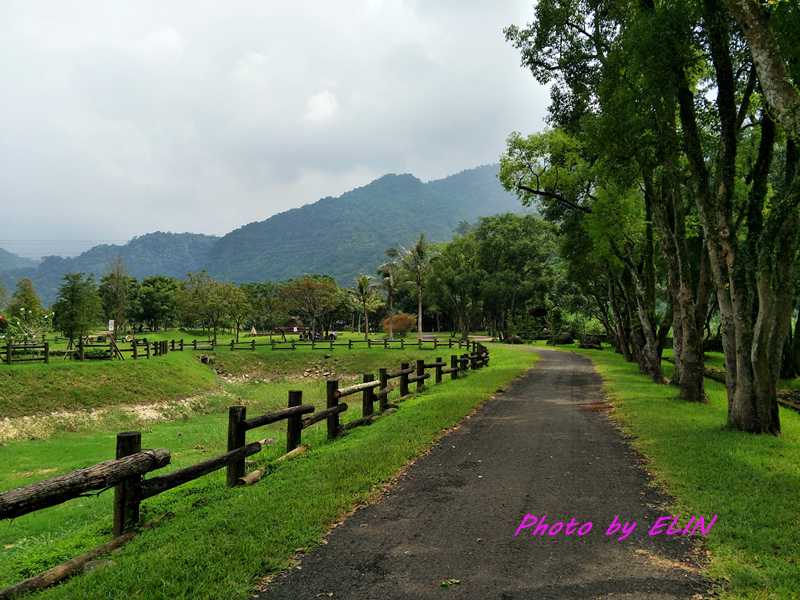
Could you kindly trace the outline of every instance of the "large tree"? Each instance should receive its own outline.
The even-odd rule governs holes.
[[[108,266],[106,274],[101,279],[99,290],[105,315],[109,320],[113,320],[115,324],[114,336],[115,340],[118,332],[123,331],[127,328],[127,319],[130,307],[130,298],[131,278],[120,252]]]
[[[76,337],[79,338],[88,335],[92,328],[98,324],[103,317],[102,306],[96,284],[92,275],[85,276],[83,272],[63,275],[63,282],[59,288],[56,301],[53,306],[55,327],[68,337],[70,346]]]
[[[289,312],[299,316],[304,320],[305,324],[311,328],[324,326],[324,320],[334,313],[341,303],[338,286],[331,276],[319,275],[306,275],[298,279],[287,282],[283,285],[282,292],[285,304]]]
[[[596,154],[613,157],[617,166],[625,148],[640,170],[638,179],[660,235],[674,309],[681,312],[677,330],[703,320],[701,294],[688,295],[693,282],[701,286],[705,252],[695,253],[695,262],[685,260],[685,198],[694,200],[722,321],[721,333],[725,351],[730,427],[753,432],[780,433],[776,397],[781,352],[791,318],[792,303],[791,288],[798,230],[798,154],[792,142],[794,127],[764,87],[766,69],[754,66],[743,37],[720,0],[664,2],[643,0],[637,5],[612,1],[589,3],[543,0],[536,7],[538,22],[525,30],[509,29],[509,37],[523,50],[523,62],[541,78],[557,77],[554,94],[568,101],[569,111],[560,106],[552,109],[553,120],[574,133],[601,141],[593,147]],[[783,190],[772,194],[767,183],[782,126],[788,135],[783,169],[788,183]],[[757,73],[763,91],[777,109],[774,122],[768,111],[759,110]],[[698,372],[699,359],[684,362],[681,377]],[[616,116],[617,129],[602,126],[605,113]],[[697,344],[681,333],[679,343],[697,350]],[[569,32],[559,38],[558,22]]]
[[[21,313],[23,308],[26,314],[36,318],[40,317],[44,313],[41,301],[37,294],[32,280],[23,276],[18,280],[10,301],[7,307],[7,314],[17,316]]]
[[[418,303],[418,335],[422,335],[423,326],[422,321],[423,308],[422,299],[422,286],[436,253],[423,233],[407,249],[398,243],[398,249],[392,248],[387,249],[385,253],[389,258],[398,259],[401,267],[416,286]]]
[[[354,278],[355,284],[354,288],[349,291],[356,300],[362,307],[364,316],[365,328],[365,340],[369,341],[369,314],[370,310],[373,306],[376,295],[376,283],[372,281],[373,276],[362,274]]]

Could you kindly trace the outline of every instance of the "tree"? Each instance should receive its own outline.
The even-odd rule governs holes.
[[[747,40],[763,93],[768,104],[773,110],[773,118],[784,128],[791,139],[800,145],[800,92],[792,82],[785,62],[786,56],[781,50],[776,33],[773,29],[771,14],[768,8],[756,0],[724,0],[728,8],[732,12],[742,29]],[[795,12],[786,16],[797,18],[797,6],[789,2],[776,3],[775,10],[785,14]],[[793,32],[796,40],[797,30]]]
[[[480,293],[484,309],[496,330],[500,332],[505,340],[509,335],[509,325],[516,312],[525,307],[530,300],[541,306],[552,283],[552,271],[556,248],[555,243],[554,226],[532,215],[507,214],[484,218],[474,233],[476,244],[476,264],[480,278]]]
[[[393,298],[400,282],[400,270],[398,266],[395,262],[385,262],[376,271],[380,278],[380,285],[387,292],[389,316],[388,323],[388,330],[389,340],[392,341],[394,332],[393,327],[394,321],[392,318],[394,314]]]
[[[68,337],[71,345],[78,336],[78,338],[88,335],[92,328],[103,318],[102,305],[95,281],[92,275],[86,276],[82,273],[65,274],[62,279],[63,282],[59,288],[56,301],[53,306],[55,327]]]
[[[625,4],[612,0],[590,4],[543,0],[536,5],[538,24],[526,30],[511,29],[506,33],[523,51],[523,61],[540,79],[558,78],[553,93],[567,99],[568,111],[562,105],[551,108],[555,123],[594,142],[584,157],[589,167],[607,159],[606,169],[623,170],[625,155],[638,166],[635,181],[643,192],[648,217],[658,229],[673,309],[682,392],[696,386],[684,385],[684,378],[696,380],[703,361],[696,335],[686,337],[703,319],[704,294],[690,291],[704,289],[703,260],[710,272],[720,316],[727,379],[729,428],[759,433],[780,434],[776,395],[782,349],[791,323],[793,270],[797,256],[800,156],[795,145],[798,114],[797,90],[791,91],[785,86],[796,73],[776,70],[780,49],[767,38],[768,14],[750,0],[724,0],[745,28],[744,36],[735,26],[722,1]],[[687,211],[682,198],[694,199],[705,251],[687,254]],[[767,184],[774,166],[775,148],[783,133],[787,134],[783,190],[770,190]],[[761,108],[758,92],[759,82],[772,112]],[[641,296],[635,270],[626,269],[637,285],[637,303]],[[797,58],[795,27],[794,33],[793,60]],[[752,56],[743,50],[746,37]],[[707,91],[713,89],[717,95],[713,101]],[[596,197],[591,187],[585,197]]]
[[[105,315],[109,320],[113,320],[115,324],[114,335],[115,340],[118,332],[127,329],[127,321],[130,305],[130,295],[131,279],[120,252],[108,266],[106,275],[101,278],[99,290]]]
[[[435,258],[435,253],[422,233],[407,250],[399,243],[397,249],[393,248],[387,249],[385,253],[388,257],[400,259],[400,266],[406,272],[409,277],[416,285],[418,302],[418,335],[422,335],[422,286],[426,275],[430,267],[431,261]]]
[[[35,318],[40,317],[44,312],[42,306],[41,301],[36,293],[34,285],[31,279],[23,277],[18,280],[15,290],[7,307],[7,311],[8,315],[18,315],[24,309],[25,314]]]
[[[199,320],[208,325],[210,330],[213,334],[213,341],[216,345],[219,324],[229,311],[230,284],[225,284],[213,279],[204,270],[197,274],[187,273],[188,280],[180,283],[175,295],[175,300],[185,316]]]
[[[158,331],[160,323],[166,327],[176,317],[178,309],[176,299],[176,293],[179,287],[177,279],[161,275],[142,279],[136,294],[137,300],[138,312],[136,316],[137,320],[148,323],[152,331]]]
[[[484,274],[478,267],[478,244],[474,233],[468,233],[463,236],[455,236],[452,241],[444,246],[432,268],[426,283],[429,291],[436,297],[439,304],[446,310],[451,310],[455,314],[457,327],[463,342],[468,339],[470,328],[481,304],[481,284]]]
[[[275,282],[252,282],[239,287],[247,296],[254,327],[264,330],[271,330],[286,320],[287,316],[282,297],[281,285]]]
[[[300,316],[309,327],[323,326],[323,321],[337,309],[340,303],[338,296],[339,289],[332,277],[321,275],[306,275],[301,278],[287,282],[283,287],[283,294],[287,309],[291,312]]]
[[[369,308],[374,308],[374,302],[376,294],[376,283],[371,281],[373,279],[372,276],[362,274],[355,278],[354,277],[355,285],[354,289],[348,290],[351,294],[363,308],[365,324],[365,340],[369,340]]]
[[[237,343],[239,340],[239,334],[243,323],[252,316],[253,311],[248,296],[245,291],[229,283],[223,283],[220,292],[221,292],[222,300],[226,308],[226,315],[231,321],[235,330],[235,337]]]

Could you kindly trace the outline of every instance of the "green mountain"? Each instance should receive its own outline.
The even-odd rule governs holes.
[[[39,264],[39,261],[21,257],[2,248],[0,248],[0,271],[23,268],[32,268]]]
[[[400,243],[406,247],[423,232],[432,243],[449,241],[460,221],[472,222],[481,217],[506,212],[518,212],[522,209],[515,196],[505,191],[496,177],[498,165],[489,165],[462,172],[444,179],[424,183],[412,175],[386,175],[365,186],[348,192],[337,198],[326,197],[315,203],[275,215],[264,221],[248,224],[224,236],[211,248],[204,266],[211,277],[239,283],[296,278],[307,273],[331,274],[341,285],[351,286],[354,277],[360,273],[372,274],[383,261],[385,249]]]
[[[81,272],[94,274],[97,281],[105,274],[110,264],[120,253],[131,277],[139,279],[159,274],[181,279],[185,278],[187,272],[200,272],[208,251],[219,238],[215,236],[187,233],[180,234],[156,232],[134,238],[125,245],[98,245],[75,257],[47,256],[34,268],[18,268],[2,272],[2,280],[12,293],[19,277],[27,277],[31,279],[44,306],[48,306],[54,302],[64,274]]]

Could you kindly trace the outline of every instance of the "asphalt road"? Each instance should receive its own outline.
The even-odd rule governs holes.
[[[663,507],[669,499],[648,485],[649,478],[637,453],[633,451],[597,404],[603,403],[602,382],[587,358],[565,352],[541,351],[542,360],[440,441],[432,451],[414,463],[380,501],[360,509],[327,536],[327,543],[308,552],[299,564],[263,587],[260,600],[327,598],[360,600],[421,599],[672,599],[701,597],[711,587],[698,572],[692,536],[649,534],[658,517],[670,515]],[[637,523],[629,534],[606,535],[615,518],[623,524]],[[536,516],[538,522],[517,532],[526,515]],[[544,535],[532,535],[543,518],[548,527]]]

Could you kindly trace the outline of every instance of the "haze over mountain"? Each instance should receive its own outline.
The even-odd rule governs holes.
[[[105,275],[111,263],[120,253],[130,276],[140,279],[158,274],[184,279],[187,272],[200,272],[209,249],[219,238],[215,236],[187,233],[180,234],[156,232],[134,238],[125,245],[98,245],[75,257],[47,256],[40,262],[32,261],[36,266],[16,269],[3,269],[0,277],[12,294],[19,277],[27,277],[31,279],[44,306],[50,306],[54,301],[64,274],[82,272],[86,274],[94,273],[97,283]]]
[[[328,197],[308,205],[277,214],[263,221],[248,224],[220,238],[201,234],[155,232],[135,238],[125,245],[98,245],[72,259],[49,255],[39,262],[23,259],[0,249],[0,275],[11,293],[19,277],[30,277],[45,307],[53,303],[63,275],[69,273],[93,273],[98,281],[106,272],[110,264],[120,253],[131,276],[140,279],[158,274],[183,279],[187,272],[198,272],[203,269],[217,279],[239,283],[289,279],[309,273],[331,274],[341,285],[350,286],[358,273],[372,274],[383,261],[386,248],[400,244],[407,246],[423,232],[432,243],[449,241],[460,221],[473,222],[483,216],[523,210],[516,197],[503,189],[496,177],[497,165],[487,165],[426,183],[409,174],[384,176],[363,187],[352,190],[337,198]]]

